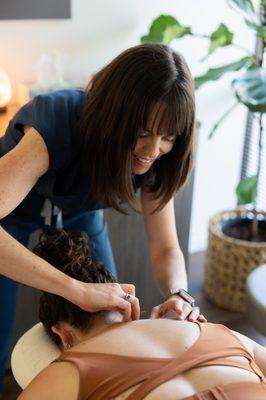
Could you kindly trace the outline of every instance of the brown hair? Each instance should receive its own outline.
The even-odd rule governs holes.
[[[89,253],[88,238],[86,234],[81,232],[67,232],[63,230],[57,230],[50,232],[46,232],[41,235],[38,243],[34,249],[34,253],[41,257],[66,274],[78,280],[89,283],[108,283],[117,281],[105,267],[102,263],[92,261]],[[43,324],[47,333],[57,345],[61,344],[59,337],[51,331],[51,327],[55,325],[60,321],[67,322],[73,326],[85,331],[89,328],[91,317],[102,312],[94,313],[86,312],[64,298],[44,291],[40,299],[39,310],[39,319]]]
[[[91,178],[94,198],[101,203],[123,212],[122,203],[127,203],[136,208],[135,184],[132,178],[132,153],[135,147],[140,131],[147,127],[147,122],[157,105],[162,105],[159,117],[160,119],[158,134],[162,133],[160,127],[167,128],[167,134],[176,136],[172,150],[158,159],[143,177],[143,183],[160,203],[156,210],[160,209],[167,203],[186,181],[192,168],[194,151],[195,100],[194,95],[194,83],[187,65],[183,57],[165,45],[151,44],[145,44],[130,48],[118,56],[95,75],[87,91],[87,97],[81,122],[85,140],[84,147],[84,161]]]

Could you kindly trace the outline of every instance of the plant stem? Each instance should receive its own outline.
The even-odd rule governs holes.
[[[263,147],[263,113],[260,113],[259,118],[259,135],[258,150],[258,154],[257,173],[256,171],[257,177],[257,188],[259,188],[259,181],[261,170],[262,159]],[[252,226],[252,235],[254,239],[258,236],[258,229],[257,208],[257,203],[258,193],[253,204],[253,214],[254,214]]]
[[[255,242],[258,237],[258,226],[257,211],[255,207],[253,209],[252,229],[252,238]]]
[[[211,40],[211,37],[209,35],[196,33],[190,32],[190,35],[196,37],[203,38]]]
[[[258,152],[257,175],[257,190],[259,190],[259,182],[260,178],[261,168],[263,149],[263,135],[264,131],[263,126],[263,113],[260,113],[259,118],[259,131]],[[258,192],[257,195],[254,201],[253,206],[253,212],[254,214],[252,228],[252,233],[254,240],[258,235],[258,227],[257,210],[257,206]],[[261,0],[260,7],[260,18],[263,25],[264,27],[266,24],[266,7],[264,6],[262,1]],[[266,44],[264,39],[262,39],[262,55],[260,61],[259,59],[259,63],[261,67],[263,66],[263,62],[265,47]]]
[[[256,56],[253,52],[242,46],[235,43],[231,43],[231,45],[242,50],[246,52],[251,56],[256,57]]]
[[[260,113],[259,120],[259,137],[258,150],[258,154],[257,173],[257,178],[259,182],[259,179],[261,171],[262,156],[263,144],[263,113]],[[255,209],[257,205],[257,198],[255,201]]]
[[[208,135],[208,139],[212,139],[213,136],[216,131],[220,125],[228,116],[235,108],[239,103],[239,101],[237,101],[232,105],[231,105],[229,109],[226,110],[226,111],[214,125],[209,134]]]

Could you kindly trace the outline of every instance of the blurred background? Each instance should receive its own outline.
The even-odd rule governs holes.
[[[10,78],[12,94],[11,99],[0,116],[0,135],[4,134],[8,121],[20,106],[30,97],[42,91],[58,88],[85,87],[91,76],[124,50],[141,42],[141,37],[147,34],[153,21],[160,15],[172,15],[185,26],[193,27],[193,32],[203,35],[211,35],[222,22],[234,33],[234,40],[239,46],[220,46],[205,61],[201,61],[208,51],[209,42],[206,38],[187,35],[171,42],[171,48],[183,54],[194,76],[202,75],[209,69],[230,63],[258,50],[258,42],[255,31],[249,28],[238,13],[234,12],[226,0],[62,0],[41,2],[36,0],[1,0],[0,5],[0,69]],[[213,126],[236,100],[231,85],[236,72],[229,72],[217,81],[205,83],[196,93],[197,119],[199,125],[197,132],[197,147],[194,173],[186,188],[176,199],[176,222],[181,245],[187,261],[190,291],[194,295],[204,314],[213,322],[221,322],[252,337],[266,345],[265,335],[253,328],[243,313],[243,286],[250,271],[247,267],[243,278],[238,271],[233,278],[227,270],[224,275],[234,293],[238,290],[238,281],[241,281],[241,305],[233,310],[224,305],[211,300],[211,294],[204,296],[204,267],[208,238],[208,226],[210,218],[224,210],[234,210],[238,203],[235,190],[246,166],[248,157],[247,146],[248,110],[242,103],[222,122],[210,141],[208,136]],[[159,297],[152,279],[147,258],[146,239],[138,216],[123,217],[111,212],[106,213],[119,273],[122,279],[135,283],[146,309],[155,305]],[[13,344],[35,321],[38,295],[31,289],[25,288],[21,291]],[[11,375],[7,374],[4,398],[12,400],[18,390]],[[263,257],[253,258],[252,269],[266,262],[266,241],[262,245]],[[242,265],[246,266],[248,249],[240,256],[228,247],[226,251],[241,260]],[[266,325],[266,297],[262,299],[263,311],[262,318]],[[252,4],[258,11],[261,1],[253,0]],[[266,181],[264,172],[260,178],[261,186]],[[131,263],[130,271],[122,266]],[[259,206],[266,209],[262,199]],[[34,319],[31,309],[34,302]],[[216,258],[216,267],[221,262]],[[216,272],[210,279],[216,279]],[[143,264],[141,271],[138,264]],[[227,296],[226,290],[222,295]]]
[[[162,14],[172,14],[185,25],[193,26],[195,31],[207,34],[215,30],[221,20],[231,27],[239,44],[252,50],[255,46],[255,34],[244,26],[241,18],[230,9],[225,0],[174,0],[144,0],[107,0],[71,0],[71,15],[70,19],[45,19],[1,20],[0,25],[0,65],[9,75],[12,81],[33,84],[37,78],[38,65],[43,55],[58,52],[63,60],[63,72],[65,80],[82,84],[90,74],[95,72],[123,50],[140,42],[140,38],[147,32],[153,19]],[[204,249],[206,245],[208,220],[215,212],[234,207],[236,203],[235,188],[239,180],[247,110],[240,106],[224,123],[212,141],[208,140],[207,135],[213,124],[234,100],[230,85],[230,73],[214,85],[210,83],[197,92],[197,117],[201,124],[198,141],[192,212],[189,240],[189,251],[194,252]],[[208,65],[224,64],[243,55],[242,51],[234,48],[219,49],[204,63],[198,62],[207,51],[208,43],[205,39],[184,38],[171,44],[173,48],[183,53],[194,75],[198,75],[207,69]],[[13,2],[23,5],[23,1]]]

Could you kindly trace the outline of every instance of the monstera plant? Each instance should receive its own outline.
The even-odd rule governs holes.
[[[207,53],[203,55],[201,61],[205,60],[209,57],[219,48],[225,48],[231,46],[241,49],[245,54],[240,59],[234,60],[230,63],[216,67],[208,69],[203,75],[195,77],[195,89],[199,89],[208,82],[218,80],[224,75],[229,72],[236,72],[236,75],[232,81],[232,89],[235,95],[235,102],[222,114],[209,133],[209,138],[212,138],[214,134],[225,119],[240,103],[246,106],[255,115],[258,120],[260,128],[260,138],[258,146],[258,157],[257,172],[255,176],[248,177],[239,183],[236,191],[238,198],[239,204],[252,204],[254,211],[252,234],[250,240],[255,240],[258,235],[258,225],[257,220],[256,205],[258,182],[261,168],[263,127],[262,123],[263,115],[266,111],[266,71],[263,67],[263,59],[266,37],[266,0],[261,0],[259,13],[256,11],[252,0],[227,0],[228,5],[241,16],[245,25],[255,33],[262,43],[263,50],[260,56],[239,45],[235,42],[234,33],[222,21],[215,31],[209,34],[196,33],[191,26],[185,26],[177,19],[170,15],[161,15],[152,22],[148,33],[141,38],[141,43],[159,43],[168,45],[177,40],[186,36],[194,38],[203,38],[209,42]]]

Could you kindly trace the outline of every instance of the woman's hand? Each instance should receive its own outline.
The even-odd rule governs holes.
[[[137,297],[135,297],[135,286],[131,284],[105,283],[86,283],[74,280],[74,286],[71,298],[67,298],[82,309],[91,312],[96,312],[102,310],[114,310],[122,312],[124,315],[124,320],[128,321],[131,319],[135,320],[139,319],[140,313],[139,301]],[[130,295],[130,299],[125,300],[126,293]]]
[[[207,320],[200,312],[199,307],[193,307],[187,302],[178,295],[173,295],[168,298],[165,302],[153,308],[150,318],[169,318],[179,320],[186,320],[193,322],[197,320],[200,322],[206,322]]]

